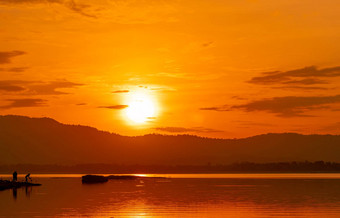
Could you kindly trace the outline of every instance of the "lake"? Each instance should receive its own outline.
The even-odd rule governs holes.
[[[340,217],[340,174],[169,174],[165,175],[159,174],[152,176],[164,176],[168,178],[129,180],[112,180],[106,183],[86,185],[81,183],[81,175],[73,174],[60,174],[38,175],[32,174],[33,181],[43,184],[42,186],[0,191],[0,217],[133,217],[232,217],[332,217]],[[5,180],[10,175],[0,175]],[[19,180],[23,179],[23,175],[19,175]]]

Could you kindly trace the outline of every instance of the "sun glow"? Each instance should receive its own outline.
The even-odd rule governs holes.
[[[133,93],[128,101],[128,107],[126,110],[126,117],[131,121],[135,123],[144,123],[150,119],[153,119],[156,115],[156,106],[154,100],[150,96],[145,93]]]

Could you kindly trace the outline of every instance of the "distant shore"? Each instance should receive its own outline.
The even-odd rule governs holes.
[[[227,173],[340,173],[340,163],[319,161],[312,162],[307,161],[303,162],[283,162],[261,163],[241,162],[228,165],[211,164],[203,165],[175,165],[171,166],[157,165],[128,165],[106,164],[89,164],[67,165],[44,165],[26,164],[4,165],[0,165],[0,174],[10,174],[15,170],[19,172],[41,173],[42,174],[46,173],[49,174],[53,173],[90,174],[98,173],[99,174],[154,174],[163,173],[167,174],[202,173],[210,174]]]

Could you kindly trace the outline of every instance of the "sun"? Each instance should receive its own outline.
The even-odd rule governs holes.
[[[126,116],[131,122],[139,124],[144,123],[150,119],[155,117],[156,115],[156,108],[155,104],[154,99],[152,99],[150,95],[148,95],[145,93],[133,93],[128,101],[128,106],[126,110]]]

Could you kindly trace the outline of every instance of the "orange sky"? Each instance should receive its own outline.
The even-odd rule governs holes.
[[[338,0],[313,1],[309,0],[249,0],[245,1],[239,0],[98,0],[94,1],[54,0],[1,0],[0,5],[0,95],[0,114],[16,114],[37,117],[45,116],[53,118],[63,123],[88,125],[125,135],[139,135],[154,132],[164,134],[194,134],[203,136],[228,138],[249,136],[269,132],[327,133],[340,134],[340,6]],[[131,99],[140,94],[146,96],[154,105],[155,113],[144,122],[136,123],[128,119],[126,111],[131,107]]]

